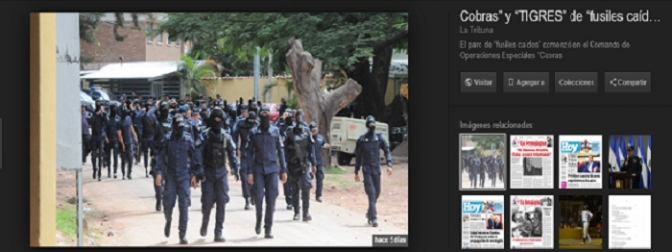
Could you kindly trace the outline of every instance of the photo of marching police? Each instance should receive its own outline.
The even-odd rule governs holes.
[[[506,134],[485,133],[483,134],[460,134],[460,190],[506,190],[506,161],[504,157],[507,153]]]
[[[59,70],[57,75],[70,76],[61,82],[79,86],[81,108],[82,188],[78,192],[74,173],[59,170],[57,180],[57,239],[60,246],[75,246],[74,241],[83,236],[83,246],[178,246],[182,245],[252,247],[277,246],[336,247],[407,246],[408,224],[408,147],[407,138],[408,64],[407,45],[408,21],[406,13],[203,13],[56,13],[75,21],[57,23],[57,37],[68,32],[80,37],[57,48],[63,63],[78,66]],[[386,243],[373,238],[378,235],[392,237]],[[83,213],[77,213],[77,206],[83,206]],[[81,122],[58,122],[77,125]]]

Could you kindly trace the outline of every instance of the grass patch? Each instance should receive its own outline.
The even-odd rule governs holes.
[[[353,178],[342,176],[325,176],[325,181],[326,181],[338,184],[340,188],[346,188],[355,185],[354,176]]]
[[[334,166],[329,169],[327,169],[323,172],[326,174],[347,174],[348,172],[349,171],[339,168],[341,167]]]
[[[77,219],[76,221],[77,214],[74,208],[68,207],[64,207],[56,209],[56,225],[57,229],[61,231],[71,237],[77,237]]]

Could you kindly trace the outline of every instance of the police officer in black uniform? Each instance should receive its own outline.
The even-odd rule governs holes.
[[[478,175],[480,174],[481,160],[479,156],[476,156],[471,159],[470,171],[471,184],[473,188],[477,188],[478,184]]]
[[[627,157],[622,166],[620,171],[624,171],[633,178],[631,184],[633,189],[639,189],[640,185],[639,183],[641,178],[642,166],[641,162],[642,162],[641,158],[635,155],[634,154],[634,146],[628,146],[626,150],[627,150]]]
[[[104,147],[104,140],[106,136],[106,132],[105,131],[107,123],[107,119],[100,101],[96,101],[96,105],[94,114],[89,118],[89,123],[91,127],[91,144],[90,144],[92,156],[93,172],[93,178],[96,179],[96,173],[100,182],[100,177],[101,171],[103,167]]]
[[[119,153],[119,147],[117,131],[117,126],[119,122],[120,118],[117,114],[118,110],[116,104],[110,104],[109,107],[110,112],[108,118],[108,122],[106,126],[105,150],[105,159],[107,164],[108,170],[108,177],[109,179],[111,176],[112,165],[114,168],[114,178],[117,178],[118,159]]]
[[[294,115],[294,111],[288,108],[286,111],[287,115],[284,120],[278,119],[276,123],[282,138],[283,138],[283,142],[286,137],[286,133],[288,128],[293,127],[295,123],[293,115]],[[292,196],[291,187],[289,183],[285,183],[283,186],[283,192],[287,206],[287,210],[292,210],[293,206],[293,201]]]
[[[231,137],[224,129],[224,111],[216,109],[211,114],[211,127],[205,130],[199,137],[196,142],[196,151],[195,160],[202,159],[202,168],[196,169],[196,179],[202,181],[202,198],[201,196],[203,218],[200,233],[203,237],[207,235],[207,228],[212,207],[216,203],[215,242],[224,242],[225,240],[222,234],[223,226],[225,215],[225,206],[230,200],[228,193],[229,189],[227,176],[228,172],[226,168],[226,156],[228,156],[229,166],[231,170],[231,174],[236,177],[236,181],[240,180],[238,173],[239,167],[236,156],[236,145]]]
[[[151,167],[151,174],[155,181],[157,180],[157,175],[159,174],[154,171],[157,169],[156,165],[159,157],[159,153],[163,145],[166,140],[172,133],[172,119],[169,112],[170,107],[167,101],[160,101],[159,104],[158,115],[156,118],[153,142],[153,148],[154,156],[152,160]],[[161,212],[162,208],[163,191],[165,180],[161,180],[163,183],[154,185],[156,202],[156,210]]]
[[[243,112],[247,114],[247,118],[243,118],[239,119],[237,123],[233,134],[233,138],[234,142],[238,143],[239,149],[239,155],[241,168],[240,171],[240,177],[245,178],[241,182],[242,191],[245,201],[245,205],[244,209],[249,211],[250,207],[250,203],[255,204],[254,203],[254,195],[251,191],[250,185],[247,180],[247,174],[243,173],[249,171],[249,165],[251,165],[251,160],[249,160],[248,152],[248,141],[249,135],[253,128],[258,127],[257,117],[255,112],[249,112],[251,113]],[[252,196],[252,201],[250,202],[250,196]]]
[[[392,176],[392,160],[390,151],[386,142],[382,135],[375,132],[376,126],[376,122],[374,116],[368,116],[366,119],[367,133],[359,137],[356,143],[355,152],[356,159],[355,168],[355,181],[360,183],[359,171],[361,166],[364,180],[365,191],[368,197],[369,207],[366,216],[370,225],[374,227],[378,227],[376,203],[381,191],[380,178],[381,174],[379,152],[382,148],[385,154],[388,176]]]
[[[316,170],[316,202],[322,202],[322,194],[324,174],[323,161],[321,154],[322,154],[322,150],[329,150],[330,146],[327,142],[326,144],[324,137],[318,133],[318,129],[317,125],[313,120],[309,126],[311,133],[315,142],[314,145],[315,151],[314,149],[315,158],[316,164],[315,162]]]
[[[286,134],[285,143],[288,173],[288,180],[291,187],[292,197],[292,204],[295,214],[293,220],[299,220],[301,212],[299,208],[299,197],[301,197],[303,214],[303,221],[308,221],[312,220],[309,210],[310,189],[312,188],[312,179],[313,175],[316,171],[316,167],[314,143],[314,139],[310,133],[309,128],[304,125],[303,121],[302,110],[298,110],[295,117],[296,122],[294,126],[288,128]]]

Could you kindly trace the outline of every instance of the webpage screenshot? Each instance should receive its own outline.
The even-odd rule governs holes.
[[[146,248],[240,250],[457,251],[561,251],[670,251],[665,243],[666,197],[671,190],[666,160],[652,174],[652,149],[659,155],[671,153],[672,75],[672,1],[616,1],[208,1],[49,1],[0,2],[4,48],[3,83],[0,87],[0,185],[5,205],[0,211],[0,251],[65,248],[126,250]]]

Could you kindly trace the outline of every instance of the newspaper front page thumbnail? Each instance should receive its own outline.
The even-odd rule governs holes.
[[[517,196],[512,194],[511,199],[510,237],[510,247],[513,249],[553,249],[554,232],[553,224],[554,219],[553,212],[553,195],[540,196],[534,195]]]
[[[462,249],[504,249],[504,196],[472,196],[462,195]]]
[[[560,189],[602,189],[602,171],[601,167],[602,155],[602,135],[581,135],[575,136],[561,135],[559,138],[559,185]]]
[[[554,185],[554,135],[512,135],[510,139],[510,166],[511,173],[510,177],[511,188],[518,189],[552,189]]]

